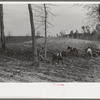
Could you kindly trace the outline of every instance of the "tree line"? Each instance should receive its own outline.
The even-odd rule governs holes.
[[[81,39],[88,40],[100,40],[100,35],[98,27],[99,27],[99,24],[93,29],[91,31],[89,26],[82,26],[82,32],[81,33],[77,30],[74,32],[72,31],[68,34],[69,38]]]

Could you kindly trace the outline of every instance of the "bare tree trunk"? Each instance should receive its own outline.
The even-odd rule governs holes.
[[[46,56],[47,46],[47,16],[46,5],[44,4],[45,17],[45,22],[44,20],[45,24],[45,42],[44,46],[45,50],[45,54],[44,55],[46,60]]]
[[[5,51],[5,40],[4,29],[3,16],[3,4],[0,4],[0,26],[1,38],[2,47],[2,51]]]
[[[35,41],[36,43],[35,36],[35,29],[34,25],[33,14],[31,4],[28,4],[29,13],[30,19],[31,29],[32,41],[32,45],[33,57],[33,64],[35,64],[36,60],[36,45]]]
[[[99,8],[98,6],[99,18],[99,23],[100,21],[100,4],[98,4]]]
[[[98,8],[99,20],[99,25],[100,23],[100,4],[98,4]],[[99,30],[99,34],[100,36],[100,32]]]

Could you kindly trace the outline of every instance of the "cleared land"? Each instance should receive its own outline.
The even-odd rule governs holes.
[[[100,48],[100,46],[98,42],[81,40],[76,39],[60,38],[48,38],[48,43],[47,47],[48,51],[48,59],[52,60],[51,59],[52,52],[53,53],[54,53],[60,50],[66,50],[68,45],[75,47],[79,50],[80,57],[68,57],[64,58],[64,64],[59,64],[52,65],[52,63],[46,63],[42,62],[41,61],[40,66],[33,66],[32,63],[32,49],[31,42],[30,40],[26,41],[18,42],[16,38],[17,43],[16,41],[15,44],[13,41],[7,43],[7,51],[3,54],[1,51],[0,62],[0,82],[100,82],[100,57],[91,59],[86,57],[84,58],[80,56],[85,54],[85,49],[89,46],[91,45],[94,48]],[[37,38],[37,46],[39,47],[43,46],[44,42],[44,40],[43,38],[39,38],[38,40]]]

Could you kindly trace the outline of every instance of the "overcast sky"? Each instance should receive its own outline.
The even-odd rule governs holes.
[[[50,21],[53,23],[53,28],[52,26],[49,30],[48,36],[49,34],[54,35],[55,35],[61,31],[65,30],[66,34],[70,32],[71,30],[75,31],[76,29],[80,31],[81,31],[81,26],[84,25],[87,19],[86,13],[86,9],[82,8],[83,7],[73,6],[73,4],[57,4],[60,6],[54,7],[52,9],[53,13],[57,16],[55,17]],[[10,31],[11,35],[19,36],[17,35],[28,35],[32,34],[30,32],[30,24],[28,9],[27,4],[5,4],[4,7],[4,20],[5,32],[6,36]],[[41,34],[43,35],[44,33],[42,32]]]

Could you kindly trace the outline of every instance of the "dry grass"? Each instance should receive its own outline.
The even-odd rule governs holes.
[[[37,68],[38,69],[30,69],[33,67],[31,59],[32,57],[32,50],[31,41],[20,43],[11,43],[7,44],[7,51],[4,55],[2,54],[1,53],[0,60],[0,71],[2,75],[2,80],[5,79],[4,81],[7,81],[7,79],[13,81],[31,82],[34,81],[40,81],[59,82],[94,82],[99,81],[100,83],[100,57],[91,59],[90,58],[74,57],[66,57],[64,60],[64,64],[56,64],[52,65],[51,63],[47,63],[41,62],[39,67],[38,65]],[[68,45],[78,48],[80,54],[83,54],[85,49],[89,46],[93,47],[94,48],[100,48],[100,46],[98,42],[96,41],[88,41],[75,39],[63,38],[48,38],[47,41],[47,47],[48,51],[52,52],[62,50],[66,50]],[[37,40],[37,46],[43,46],[44,44],[44,39],[42,38],[38,39]],[[16,69],[18,69],[18,73],[17,71]],[[4,75],[5,73],[5,77]],[[8,77],[9,75],[9,79]]]
[[[78,49],[80,54],[84,54],[84,50],[89,46],[91,46],[93,48],[99,48],[100,50],[100,46],[98,42],[96,41],[92,41],[84,40],[76,39],[64,38],[58,37],[60,38],[53,37],[55,38],[51,37],[53,38],[47,38],[47,47],[48,51],[56,51],[63,50],[67,50],[67,47],[70,46],[74,47]],[[39,38],[41,39],[37,39],[37,45],[39,46],[43,46],[44,44],[44,38]],[[26,42],[29,43],[31,42]]]

